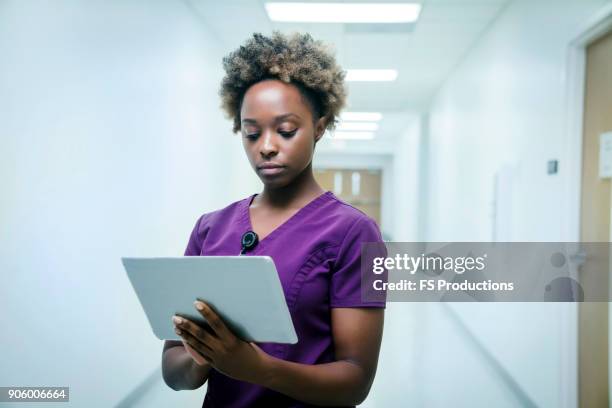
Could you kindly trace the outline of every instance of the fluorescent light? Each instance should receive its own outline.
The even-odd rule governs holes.
[[[382,119],[382,114],[378,112],[343,112],[341,115],[341,119],[347,121],[378,121]]]
[[[269,2],[264,5],[268,15],[272,21],[283,22],[339,23],[413,23],[418,19],[421,9],[421,5],[412,3],[303,3]]]
[[[348,69],[345,79],[347,81],[393,81],[397,78],[398,74],[397,70],[393,69]]]
[[[336,131],[331,134],[332,139],[347,140],[370,140],[374,138],[374,132],[369,132],[347,131]]]
[[[374,122],[351,122],[341,121],[337,129],[340,131],[374,131],[378,129],[378,124]]]

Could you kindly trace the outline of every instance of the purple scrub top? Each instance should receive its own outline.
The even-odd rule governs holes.
[[[274,260],[298,338],[298,344],[256,343],[267,353],[281,359],[306,364],[317,364],[335,361],[330,309],[337,307],[368,307],[385,308],[385,302],[364,302],[361,298],[361,242],[382,242],[381,233],[375,221],[364,213],[336,197],[332,192],[327,191],[310,202],[259,242],[246,256],[267,255]],[[238,255],[241,250],[241,237],[247,231],[252,230],[249,208],[256,194],[221,209],[201,215],[192,231],[185,256],[214,255]],[[208,388],[202,407],[242,408],[258,406],[273,407],[304,407],[309,406],[285,395],[257,385],[232,379],[212,369],[208,379]]]

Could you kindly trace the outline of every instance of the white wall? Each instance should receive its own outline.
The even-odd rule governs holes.
[[[70,385],[72,405],[109,407],[121,399],[159,365],[162,343],[154,338],[121,266],[120,256],[182,255],[197,216],[258,190],[237,136],[231,134],[231,123],[221,116],[217,91],[221,75],[222,50],[189,8],[182,1],[13,1],[0,2],[0,185],[2,189],[0,204],[0,305],[1,385]],[[197,390],[194,398],[200,403],[204,392]]]
[[[419,219],[420,206],[425,204],[420,201],[422,184],[421,162],[422,152],[422,139],[421,118],[414,116],[402,134],[398,135],[395,148],[395,154],[393,158],[393,192],[392,196],[394,213],[392,220],[391,233],[394,241],[418,242],[422,239]]]
[[[568,45],[581,27],[606,1],[600,0],[551,0],[531,1],[515,0],[508,6],[440,89],[431,107],[427,161],[428,183],[426,236],[429,241],[489,241],[493,235],[493,181],[496,173],[504,164],[514,168],[511,210],[513,219],[509,239],[517,241],[571,241],[568,225],[568,184],[576,175],[567,171],[569,145],[564,97],[567,89],[566,62]],[[564,321],[570,318],[568,304],[455,304],[454,308],[465,324],[505,368],[538,406],[571,406],[576,385],[566,367],[574,351]],[[560,169],[557,175],[546,175],[546,162],[552,159],[559,159]],[[459,406],[471,406],[478,401],[478,395],[461,393]],[[483,357],[469,364],[488,364]],[[464,357],[456,355],[449,364]],[[434,336],[437,332],[429,331],[424,335]]]

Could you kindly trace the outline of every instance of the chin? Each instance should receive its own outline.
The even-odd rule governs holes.
[[[285,187],[290,184],[293,180],[293,179],[285,177],[273,178],[266,178],[260,177],[260,179],[265,186],[269,188],[281,188]]]

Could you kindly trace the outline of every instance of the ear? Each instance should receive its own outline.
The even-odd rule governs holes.
[[[315,143],[319,141],[323,136],[324,135],[327,123],[327,117],[323,117],[319,118],[315,124]]]

